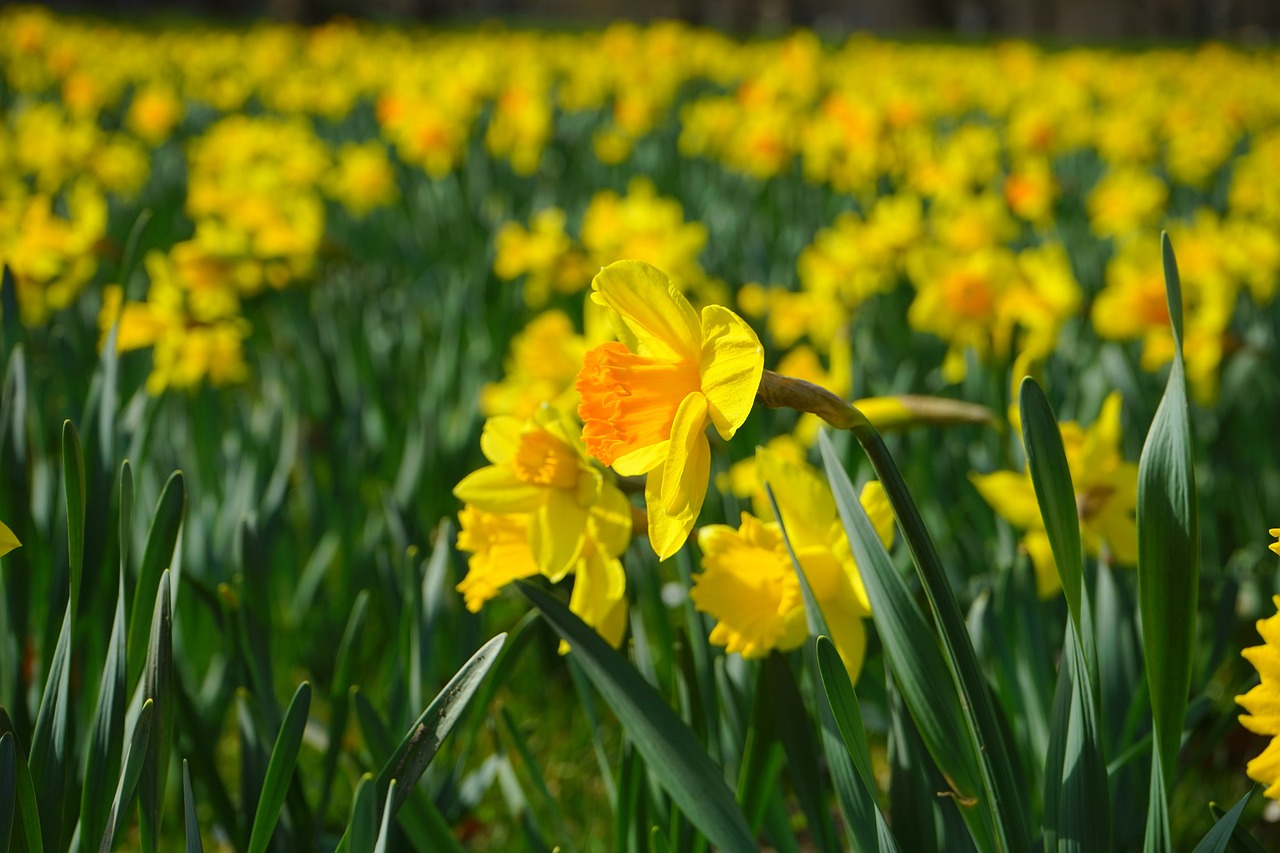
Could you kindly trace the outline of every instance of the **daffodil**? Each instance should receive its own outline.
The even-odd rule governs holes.
[[[583,422],[583,439],[588,453],[624,476],[647,474],[646,495],[650,542],[661,560],[673,555],[687,539],[705,500],[710,470],[710,446],[704,431],[712,424],[723,438],[731,438],[750,413],[763,370],[763,351],[755,332],[736,314],[718,305],[706,306],[700,317],[663,271],[639,261],[619,261],[601,270],[592,283],[594,301],[608,308],[621,341],[602,344],[588,352],[575,386],[580,396],[579,414]]]
[[[1137,555],[1136,507],[1137,495],[1137,465],[1124,461],[1119,448],[1121,397],[1117,391],[1106,398],[1096,422],[1086,430],[1074,421],[1060,424],[1064,447],[1076,495],[1077,507],[1085,549],[1091,555],[1098,555],[1104,543],[1118,564],[1134,565]],[[1033,485],[1028,474],[1011,471],[998,471],[987,475],[971,474],[970,479],[981,495],[998,513],[1015,527],[1026,531],[1022,541],[1035,567],[1038,592],[1041,598],[1051,598],[1061,589],[1047,533],[1036,500]]]
[[[866,640],[863,619],[871,613],[867,594],[836,511],[834,500],[826,482],[804,462],[795,462],[764,448],[757,448],[756,469],[761,488],[754,502],[759,517],[743,512],[739,528],[711,524],[698,531],[703,571],[695,576],[691,596],[696,608],[717,620],[709,640],[745,657],[761,657],[774,649],[787,650],[800,646],[807,634],[803,600],[797,576],[778,523],[773,517],[761,489],[766,481],[774,493],[791,544],[844,663],[855,682],[863,662]],[[860,499],[884,544],[891,543],[893,532],[892,512],[882,487],[874,480],[865,486]]]
[[[21,544],[10,528],[2,522],[0,522],[0,557],[21,546]]]
[[[487,420],[481,438],[482,451],[492,464],[467,476],[454,488],[455,497],[484,511],[499,514],[530,513],[528,539],[538,569],[554,581],[563,577],[584,554],[591,526],[601,527],[598,537],[623,545],[610,549],[615,555],[621,553],[630,534],[630,512],[626,498],[589,463],[575,437],[573,427],[556,411],[544,406],[533,418],[495,417]]]
[[[1267,786],[1263,794],[1269,798],[1280,799],[1280,611],[1267,618],[1258,620],[1256,624],[1264,644],[1243,650],[1242,654],[1258,671],[1261,681],[1247,693],[1234,698],[1248,713],[1239,717],[1241,725],[1253,733],[1271,737],[1271,741],[1262,753],[1248,763],[1247,772],[1250,778]],[[1280,610],[1280,596],[1273,596],[1273,603]],[[1271,535],[1278,535],[1274,529]]]

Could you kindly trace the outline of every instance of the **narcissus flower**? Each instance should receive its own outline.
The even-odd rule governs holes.
[[[798,647],[807,635],[804,604],[797,576],[776,520],[765,521],[743,512],[740,528],[711,524],[698,531],[703,571],[695,576],[691,596],[696,608],[717,620],[709,640],[747,658],[764,656],[774,649],[786,650]],[[767,481],[774,493],[789,539],[851,678],[856,681],[864,658],[866,637],[862,620],[871,613],[867,594],[843,530],[830,489],[822,478],[804,462],[795,462],[764,448],[757,448],[756,469],[761,485]],[[861,501],[884,544],[890,544],[893,534],[893,514],[880,483],[872,481],[862,490]],[[763,518],[772,518],[771,509],[758,498],[752,502]]]
[[[700,317],[663,271],[639,261],[619,261],[604,268],[592,281],[592,299],[608,309],[621,341],[602,344],[588,352],[575,386],[580,396],[579,414],[583,422],[583,440],[588,453],[624,476],[647,474],[646,495],[650,542],[661,559],[672,556],[686,540],[704,503],[710,471],[710,446],[704,431],[712,424],[723,438],[730,439],[750,414],[763,370],[763,350],[754,331],[736,314],[718,305],[706,306]]]
[[[1248,713],[1239,717],[1241,725],[1253,733],[1273,737],[1264,751],[1247,764],[1249,778],[1268,786],[1264,792],[1265,796],[1280,800],[1280,612],[1267,618],[1258,620],[1257,627],[1264,644],[1246,649],[1241,653],[1253,665],[1260,675],[1260,682],[1245,694],[1234,698]],[[1280,596],[1273,596],[1273,602],[1280,610]],[[1274,529],[1271,535],[1278,535]]]
[[[0,557],[20,546],[20,542],[10,528],[2,522],[0,522]]]
[[[481,449],[492,464],[465,477],[454,489],[455,497],[488,513],[510,514],[529,513],[528,538],[537,569],[555,582],[564,576],[584,554],[591,526],[600,528],[597,537],[619,545],[608,550],[615,556],[623,551],[630,536],[630,507],[624,496],[586,459],[569,423],[553,409],[546,407],[526,421],[511,417],[488,418],[481,436]]]

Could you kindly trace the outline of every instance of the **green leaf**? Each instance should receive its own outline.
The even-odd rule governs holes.
[[[118,529],[120,560],[120,576],[125,579],[128,575],[128,561],[129,547],[132,537],[132,517],[134,493],[133,477],[130,464],[127,459],[121,463]]]
[[[154,702],[148,698],[141,707],[122,761],[123,767],[108,815],[99,853],[108,853],[114,845],[119,822],[127,813],[143,771],[152,729]]]
[[[296,764],[308,716],[311,696],[310,684],[304,681],[297,689],[289,705],[271,753],[261,793],[259,797],[248,848],[249,853],[265,853],[286,797]]]
[[[143,696],[154,702],[155,710],[139,785],[140,840],[143,851],[157,850],[161,834],[162,814],[171,748],[174,707],[172,695],[172,632],[169,571],[165,569],[159,580],[143,677]]]
[[[82,839],[100,839],[106,823],[109,804],[103,795],[113,780],[118,778],[123,747],[127,697],[125,647],[125,599],[124,578],[122,572],[119,577],[114,620],[86,754],[80,813],[79,833]]]
[[[828,479],[869,599],[877,632],[886,650],[885,658],[929,753],[961,803],[970,805],[962,810],[979,846],[992,847],[994,815],[989,805],[982,810],[970,807],[981,800],[983,789],[979,759],[966,732],[961,700],[934,632],[892,562],[827,439],[823,436],[821,442]]]
[[[60,851],[63,845],[63,807],[67,789],[70,758],[70,707],[69,682],[71,666],[71,606],[68,602],[36,720],[29,764],[37,801],[40,805],[41,836],[49,850]]]
[[[374,853],[387,853],[390,834],[390,827],[395,810],[394,803],[396,799],[398,780],[394,779],[389,780],[386,800],[381,819],[381,826],[374,849]]]
[[[814,640],[813,653],[818,665],[821,688],[817,692],[824,709],[824,747],[850,832],[854,851],[897,851],[899,847],[877,803],[877,792],[860,708],[848,672],[833,643],[828,637],[822,636]],[[828,721],[835,726],[837,737],[828,737]]]
[[[359,781],[354,796],[346,834],[349,853],[372,853],[374,847],[377,830],[376,795],[376,787],[372,773],[365,773]]]
[[[153,612],[161,575],[171,564],[185,508],[184,480],[181,471],[175,471],[168,479],[157,503],[152,519],[142,557],[134,596],[129,615],[129,627],[126,659],[131,662],[128,682],[133,685],[140,673],[149,639],[149,622],[147,617]]]
[[[183,780],[186,853],[203,853],[203,847],[196,815],[195,804],[187,762],[184,758],[183,763]]]
[[[362,589],[357,595],[337,652],[335,668],[329,694],[330,713],[328,741],[323,761],[320,805],[316,813],[322,816],[326,813],[344,733],[346,729],[350,710],[348,696],[352,681],[353,667],[359,639],[363,634],[370,593]]]
[[[1111,813],[1106,761],[1103,750],[1101,724],[1096,697],[1082,646],[1073,625],[1068,624],[1063,667],[1070,671],[1065,683],[1071,689],[1065,733],[1051,732],[1051,743],[1062,745],[1062,759],[1055,758],[1060,789],[1054,804],[1059,812],[1050,818],[1046,804],[1046,822],[1053,821],[1056,829],[1058,850],[1085,851],[1106,850],[1110,844]],[[1053,785],[1055,778],[1046,774],[1046,785]],[[1059,725],[1064,721],[1055,718],[1054,723]]]
[[[86,500],[85,474],[82,447],[76,430],[70,419],[63,422],[62,441],[62,461],[68,525],[68,553],[70,572],[70,611],[74,622],[82,584],[84,548]]]
[[[400,781],[400,791],[390,813],[396,812],[414,788],[444,740],[462,717],[470,701],[480,687],[486,674],[495,662],[506,638],[505,632],[491,639],[468,660],[430,704],[405,735],[378,775],[379,791],[385,790],[393,778]]]
[[[1240,817],[1248,802],[1256,790],[1256,786],[1248,791],[1237,803],[1234,807],[1221,818],[1195,848],[1193,853],[1225,853],[1231,841]]]
[[[560,809],[547,784],[545,777],[537,760],[520,731],[518,726],[506,708],[502,708],[500,713],[505,729],[528,772],[547,812],[551,815],[560,843],[566,851],[576,851],[569,834]]]
[[[1040,511],[1051,546],[1069,611],[1077,632],[1084,638],[1087,649],[1093,639],[1083,634],[1082,615],[1084,584],[1078,510],[1074,487],[1057,420],[1043,391],[1033,378],[1025,377],[1020,385],[1019,406],[1023,439],[1029,471]]]
[[[927,530],[899,472],[877,431],[855,408],[856,418],[851,430],[869,458],[885,490],[919,575],[937,627],[949,673],[960,696],[966,735],[963,741],[977,754],[985,810],[988,814],[998,851],[1024,850],[1030,846],[1029,818],[1011,762],[1012,750],[996,717],[992,699],[967,632],[960,609]],[[863,566],[863,554],[872,540],[878,542],[826,435],[821,436],[823,455],[834,492],[838,483],[843,496],[836,499],[847,533],[851,533],[851,516],[867,522],[858,535],[849,535],[859,566]],[[873,599],[873,613],[879,630],[880,619]]]
[[[10,846],[13,829],[16,804],[18,799],[17,754],[16,740],[10,732],[4,732],[0,737],[0,853],[8,853]]]
[[[713,764],[700,743],[652,686],[621,656],[559,601],[527,582],[520,582],[518,587],[566,643],[602,697],[611,708],[661,786],[709,841],[726,853],[758,850],[745,819],[719,769]]]
[[[1199,574],[1199,533],[1193,451],[1185,372],[1181,351],[1182,329],[1182,296],[1177,267],[1167,235],[1162,236],[1166,292],[1175,345],[1174,357],[1165,390],[1143,448],[1139,465],[1137,511],[1139,608],[1155,745],[1152,756],[1159,759],[1160,772],[1152,775],[1166,795],[1172,787],[1186,708],[1195,646]]]
[[[12,847],[19,853],[42,853],[43,847],[38,809],[34,786],[27,761],[17,737],[16,729],[4,708],[0,706],[0,736],[7,735],[12,738],[15,746],[16,762],[15,766],[16,812],[17,821],[14,825],[10,841]]]

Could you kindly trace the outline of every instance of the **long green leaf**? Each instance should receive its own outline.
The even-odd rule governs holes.
[[[818,761],[822,750],[814,736],[814,729],[800,695],[799,688],[784,657],[776,652],[765,660],[762,676],[766,681],[775,719],[782,721],[778,734],[784,748],[793,788],[811,834],[811,841],[817,850],[838,850],[839,846],[830,814],[828,797],[823,784],[825,774]]]
[[[0,737],[0,853],[8,853],[10,846],[18,795],[16,740],[10,732],[4,732]]]
[[[125,646],[125,601],[124,578],[122,572],[119,577],[115,613],[85,760],[84,782],[82,791],[79,832],[82,839],[96,839],[101,837],[106,821],[109,804],[103,794],[118,776],[124,741],[125,716],[127,700]]]
[[[377,833],[376,788],[373,775],[365,772],[358,783],[353,800],[346,835],[350,853],[372,853]]]
[[[1236,804],[1233,808],[1221,818],[1195,848],[1193,853],[1225,853],[1231,841],[1240,817],[1257,787],[1250,789]]]
[[[187,761],[183,759],[183,781],[185,837],[185,847],[186,853],[203,853],[203,847],[196,815],[195,804]]]
[[[374,853],[387,853],[390,835],[390,827],[395,809],[394,804],[397,791],[398,780],[394,779],[389,780],[386,800],[380,821],[381,825],[379,833],[374,849]]]
[[[370,595],[367,590],[361,590],[354,603],[338,648],[333,677],[329,693],[330,714],[328,742],[323,761],[320,804],[316,813],[322,816],[326,813],[343,738],[350,712],[349,691],[352,684],[353,667],[359,639],[363,633]]]
[[[63,808],[71,759],[69,682],[71,666],[71,606],[68,602],[36,720],[29,764],[37,799],[40,805],[41,834],[45,844],[52,851],[62,850],[63,836]]]
[[[166,482],[153,514],[141,561],[132,605],[129,611],[129,627],[126,658],[130,662],[128,684],[134,684],[142,669],[150,634],[151,618],[162,573],[171,565],[185,507],[184,481],[181,471],[175,471]]]
[[[10,841],[12,846],[17,853],[42,853],[43,847],[38,808],[34,786],[27,761],[17,737],[16,729],[4,708],[0,706],[0,736],[7,735],[12,738],[15,746],[16,762],[15,766],[16,820]]]
[[[529,583],[521,582],[519,588],[570,648],[604,700],[608,704],[662,786],[689,819],[713,845],[728,853],[758,849],[745,819],[719,769],[711,761],[696,737],[638,672],[561,602]]]
[[[814,656],[818,664],[821,688],[818,692],[824,708],[824,746],[833,777],[837,780],[838,792],[850,830],[853,849],[889,853],[900,849],[877,803],[877,792],[861,712],[848,672],[833,643],[827,636],[814,640]],[[835,727],[838,737],[827,737],[827,717]]]
[[[157,850],[161,836],[162,814],[172,740],[172,724],[174,712],[172,693],[172,631],[169,571],[165,569],[159,580],[143,677],[143,695],[155,703],[154,717],[139,785],[140,838],[143,851]]]
[[[112,848],[116,838],[119,822],[127,813],[142,774],[152,730],[154,703],[149,697],[141,707],[122,760],[122,770],[108,815],[98,853],[108,853]]]
[[[266,850],[285,800],[297,761],[308,716],[311,696],[310,684],[304,681],[297,689],[291,701],[272,750],[256,811],[248,848],[249,853],[262,853]]]
[[[966,732],[960,694],[954,684],[936,636],[879,539],[825,435],[821,441],[828,479],[869,599],[877,632],[886,650],[885,658],[928,752],[953,789],[957,801],[970,807],[961,808],[979,846],[994,846],[994,813],[989,802],[981,809],[971,808],[984,798],[979,759]]]
[[[935,621],[948,670],[960,696],[967,741],[977,754],[984,805],[990,816],[997,850],[1020,851],[1030,847],[1029,817],[1013,769],[1010,747],[998,721],[992,699],[967,632],[960,609],[922,518],[897,468],[877,431],[857,409],[850,409],[856,415],[851,430],[869,458],[884,488],[914,561]],[[857,509],[852,514],[866,520],[845,473],[843,480],[844,501],[836,500],[848,532],[850,504]],[[835,488],[835,470],[844,473],[825,434],[820,441],[829,476]],[[862,556],[855,551],[860,566]]]
[[[1182,347],[1182,300],[1180,280],[1168,235],[1161,235],[1167,299],[1174,341],[1174,356],[1165,391],[1144,445],[1139,464],[1137,514],[1139,608],[1155,745],[1153,753],[1159,773],[1153,770],[1153,786],[1162,786],[1166,796],[1173,784],[1194,657],[1199,579],[1199,531],[1193,449]]]
[[[63,422],[62,440],[63,474],[68,525],[68,551],[70,574],[70,591],[71,613],[74,624],[82,583],[84,551],[86,499],[85,473],[82,447],[76,430],[70,419]]]

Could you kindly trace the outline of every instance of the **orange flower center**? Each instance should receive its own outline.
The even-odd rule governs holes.
[[[983,277],[963,272],[958,272],[946,280],[944,293],[946,302],[953,311],[968,319],[982,319],[988,316],[993,308],[994,296],[989,284]]]
[[[1137,314],[1147,326],[1164,327],[1168,325],[1170,321],[1165,285],[1161,276],[1152,276],[1144,281],[1137,295]]]
[[[515,473],[522,482],[568,490],[576,488],[579,476],[578,460],[572,449],[546,430],[538,429],[522,434],[513,462]]]
[[[579,415],[584,422],[583,439],[588,453],[606,465],[631,452],[669,439],[676,412],[681,402],[687,395],[700,389],[699,364],[686,361],[668,361],[634,354],[621,342],[608,342],[587,352],[575,386],[580,396]]]

